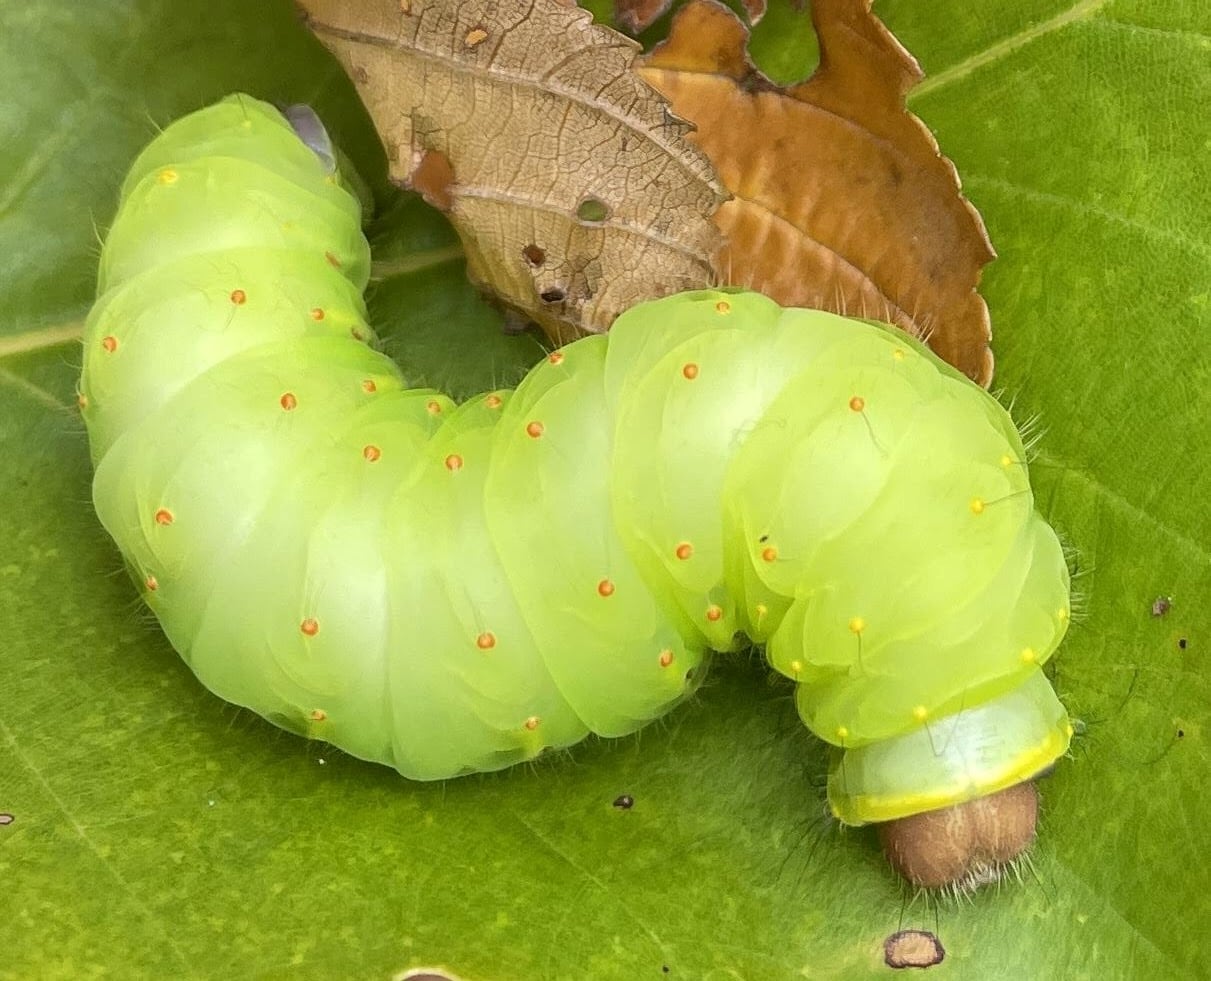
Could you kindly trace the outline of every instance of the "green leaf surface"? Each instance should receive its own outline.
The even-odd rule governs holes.
[[[1056,661],[1057,688],[1082,725],[1072,754],[1043,785],[1045,816],[1031,871],[960,904],[912,898],[890,875],[868,830],[842,830],[824,816],[822,752],[797,721],[789,696],[755,660],[722,658],[695,701],[632,739],[590,742],[567,755],[505,773],[424,786],[284,733],[202,691],[143,610],[90,506],[88,447],[75,405],[79,327],[91,297],[98,237],[112,217],[121,175],[154,128],[231,90],[315,105],[375,193],[373,319],[412,379],[461,394],[514,382],[541,351],[531,336],[504,336],[502,316],[466,283],[454,238],[442,218],[386,185],[381,152],[350,86],[282,0],[186,5],[163,0],[0,0],[0,558],[0,815],[0,955],[0,978],[386,978],[415,965],[443,965],[466,978],[884,978],[883,939],[902,927],[935,930],[948,954],[928,975],[939,978],[1174,978],[1208,976],[1206,938],[1211,929],[1211,804],[1203,789],[1211,756],[1211,444],[1211,8],[1200,0],[964,3],[885,0],[878,9],[929,74],[910,102],[957,165],[1001,256],[986,274],[1001,388],[1022,420],[1038,416],[1044,431],[1034,469],[1040,506],[1075,548],[1084,611]],[[807,18],[775,2],[758,55],[778,75],[815,52]],[[1150,613],[1158,596],[1172,597],[1166,616]]]

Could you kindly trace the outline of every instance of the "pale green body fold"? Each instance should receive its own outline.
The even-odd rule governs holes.
[[[708,652],[763,642],[775,668],[797,681],[798,710],[815,733],[842,749],[829,788],[835,812],[851,824],[900,816],[987,793],[1034,775],[1067,749],[1068,718],[1039,670],[1068,624],[1068,575],[1055,534],[1034,511],[1021,442],[1005,411],[987,394],[892,329],[807,310],[784,310],[756,293],[717,290],[683,294],[633,308],[604,336],[559,350],[530,373],[516,392],[486,394],[458,407],[436,392],[407,390],[395,364],[374,350],[360,295],[370,263],[357,202],[272,107],[237,96],[169,127],[136,162],[103,254],[98,301],[88,324],[82,398],[97,468],[93,499],[173,644],[211,690],[276,722],[423,780],[503,767],[596,733],[621,736],[669,710],[695,685]]]

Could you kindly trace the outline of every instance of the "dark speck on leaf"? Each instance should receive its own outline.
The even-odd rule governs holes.
[[[1178,647],[1182,650],[1186,650],[1188,645],[1188,641],[1186,637],[1181,637],[1178,641]]]
[[[634,804],[634,797],[628,794],[624,794],[617,797],[613,802],[614,807],[621,810],[628,810],[632,808]]]

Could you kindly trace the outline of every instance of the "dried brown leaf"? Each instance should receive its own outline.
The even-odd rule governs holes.
[[[354,81],[386,145],[392,178],[405,186],[417,185],[431,202],[445,208],[462,241],[471,277],[538,323],[556,342],[607,329],[618,313],[637,302],[709,283],[720,235],[710,219],[723,194],[707,159],[685,138],[690,126],[670,113],[667,102],[633,74],[636,42],[592,22],[589,13],[559,0],[301,0],[309,26],[338,57]]]
[[[814,0],[812,14],[821,49],[820,67],[809,80],[782,90],[758,71],[747,57],[748,31],[730,11],[712,0],[694,0],[677,13],[668,40],[640,61],[639,74],[669,97],[675,111],[697,124],[693,140],[706,151],[733,198],[720,208],[715,219],[728,241],[717,262],[720,279],[761,290],[785,305],[815,306],[889,321],[924,337],[939,355],[985,386],[993,373],[988,312],[977,290],[982,267],[995,256],[978,213],[961,194],[957,173],[922,122],[905,108],[905,95],[922,76],[919,66],[869,10],[869,0]]]

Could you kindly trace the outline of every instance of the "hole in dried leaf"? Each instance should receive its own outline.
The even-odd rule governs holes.
[[[577,208],[576,214],[579,221],[589,223],[600,223],[605,221],[609,214],[609,207],[598,198],[590,196],[582,199]]]
[[[540,293],[540,299],[545,303],[552,304],[562,302],[566,296],[565,290],[559,287],[552,287]]]
[[[535,268],[540,267],[544,264],[546,257],[545,251],[536,244],[530,242],[522,251],[523,256],[529,265]]]

